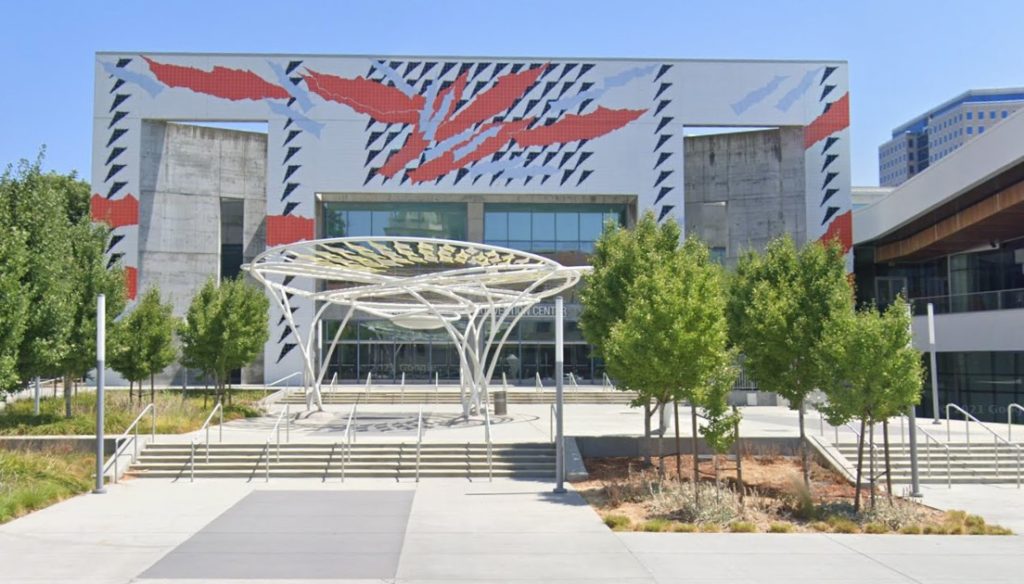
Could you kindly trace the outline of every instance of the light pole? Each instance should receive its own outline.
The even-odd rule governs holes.
[[[941,423],[939,417],[939,404],[937,374],[937,365],[936,348],[934,326],[934,309],[932,303],[927,303],[927,312],[928,334],[930,353],[930,367],[932,391],[933,415],[933,424],[937,425]]]
[[[96,339],[97,371],[96,440],[96,482],[93,493],[102,494],[106,492],[104,485],[104,407],[105,333],[105,295],[99,294],[97,300],[97,309],[96,318],[97,326]]]
[[[563,422],[564,406],[564,398],[563,375],[564,368],[563,353],[563,327],[564,323],[563,310],[563,298],[559,295],[555,300],[555,359],[556,415],[556,486],[553,492],[561,494],[566,492],[564,485],[565,474],[564,461],[564,426]]]
[[[916,406],[911,404],[908,411],[909,433],[910,460],[911,472],[911,497],[922,497],[920,487],[918,457],[917,440],[916,433],[917,429],[916,420]],[[912,316],[912,308],[908,306],[908,310],[910,317],[908,327],[909,345],[913,347]],[[931,311],[931,304],[929,304],[929,314]]]

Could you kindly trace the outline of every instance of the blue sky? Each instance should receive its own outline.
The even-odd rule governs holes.
[[[777,1],[575,2],[553,0],[361,2],[289,2],[285,1],[61,2],[7,2],[0,14],[0,52],[7,60],[4,91],[0,92],[0,113],[3,117],[0,164],[34,156],[41,145],[47,146],[46,167],[62,171],[74,170],[89,178],[94,52],[102,50],[394,54],[777,59],[842,59],[850,62],[853,184],[877,185],[877,146],[888,138],[892,127],[969,88],[1024,86],[1020,25],[1024,18],[1024,2],[987,0],[979,2],[920,1]]]

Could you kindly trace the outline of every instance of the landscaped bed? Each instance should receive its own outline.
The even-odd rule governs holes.
[[[574,482],[574,487],[599,513],[610,528],[623,531],[729,532],[763,532],[778,533],[801,532],[1006,535],[1011,531],[996,525],[989,525],[980,517],[960,511],[943,512],[899,497],[890,498],[880,489],[875,495],[875,504],[872,509],[868,493],[862,493],[862,510],[855,514],[853,505],[854,487],[833,471],[814,464],[811,470],[812,489],[808,493],[801,478],[799,458],[779,456],[747,456],[742,459],[743,497],[737,481],[734,460],[719,459],[718,481],[712,460],[701,460],[701,480],[698,491],[700,503],[695,506],[693,484],[688,473],[693,463],[690,456],[682,456],[682,480],[676,472],[676,457],[664,457],[664,478],[659,478],[657,457],[649,468],[638,458],[593,458],[584,460],[590,476],[587,480]]]
[[[64,401],[62,396],[41,399],[39,416],[33,415],[33,400],[22,400],[9,404],[0,414],[0,435],[86,435],[95,433],[96,407],[96,395],[92,392],[81,392],[72,399],[72,418],[65,418]],[[157,433],[182,433],[197,430],[213,409],[216,401],[198,391],[190,391],[185,400],[177,389],[156,391]],[[130,402],[127,390],[113,390],[105,393],[105,432],[112,435],[123,433],[149,401],[149,392],[146,391],[142,401],[137,396]],[[262,415],[255,403],[266,394],[258,391],[232,391],[230,404],[224,407],[224,421]],[[148,414],[139,427],[140,433],[150,432],[151,422]]]
[[[0,450],[0,524],[88,490],[93,484],[95,459],[93,455],[66,449],[52,449],[44,451],[34,452]]]

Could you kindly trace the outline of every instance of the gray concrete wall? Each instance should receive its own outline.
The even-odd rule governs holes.
[[[139,248],[139,295],[155,285],[173,303],[175,315],[184,315],[195,293],[209,277],[218,277],[220,268],[221,222],[221,199],[244,200],[244,218],[241,226],[244,260],[249,261],[265,248],[266,181],[267,134],[151,121],[142,124]],[[243,382],[262,382],[262,362],[243,370]],[[158,383],[180,383],[180,367],[173,365],[158,378]]]
[[[685,206],[686,232],[701,235],[711,246],[726,247],[726,264],[732,266],[745,249],[761,249],[772,239],[784,233],[790,233],[798,243],[806,238],[806,215],[803,128],[786,128],[687,137],[684,142]]]

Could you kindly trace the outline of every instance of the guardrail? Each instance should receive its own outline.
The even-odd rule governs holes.
[[[934,313],[939,314],[944,314],[1024,308],[1024,288],[1004,290],[913,298],[909,300],[915,314],[924,314],[928,303],[934,304]]]
[[[269,483],[270,475],[270,446],[273,439],[276,443],[276,462],[280,462],[280,426],[283,419],[285,421],[286,433],[286,442],[290,442],[290,405],[286,404],[285,409],[280,412],[266,440],[264,451],[265,457],[265,480]]]
[[[1008,440],[1012,442],[1012,417],[1014,409],[1016,409],[1024,413],[1024,406],[1016,403],[1011,403],[1008,407],[1007,416],[1007,420]]]
[[[488,477],[490,482],[493,482],[493,462],[492,451],[491,424],[488,406],[483,407],[485,423],[485,430],[486,450],[488,469]]]
[[[138,427],[139,423],[147,413],[151,413],[152,417],[151,430],[151,441],[155,441],[156,429],[156,407],[154,403],[150,403],[145,407],[123,433],[115,439],[115,443],[116,447],[114,452],[112,461],[108,463],[104,469],[104,474],[112,465],[113,469],[113,482],[118,483],[118,460],[127,448],[129,441],[134,446],[131,462],[134,463],[138,457],[138,437],[139,439]],[[129,437],[135,431],[130,440]]]
[[[947,478],[947,488],[951,489],[952,485],[951,464],[951,452],[948,445],[942,443],[936,438],[919,425],[916,425],[917,430],[925,436],[926,440],[926,445],[930,441],[943,448],[946,454]],[[928,477],[932,478],[931,449],[925,447],[926,457],[926,472]]]
[[[344,441],[342,454],[341,477],[341,481],[345,482],[345,475],[346,465],[351,459],[351,444],[354,440],[354,432],[351,430],[360,396],[356,396],[356,402],[352,405],[343,436]]]
[[[219,412],[218,441],[223,443],[223,405],[219,400],[216,405],[200,428],[199,432],[205,431],[205,452],[206,462],[209,463],[210,439],[209,425],[215,415]],[[191,440],[190,457],[189,461],[190,471],[190,482],[194,482],[194,470],[197,441],[194,436]]]
[[[1017,463],[1016,468],[1017,488],[1021,489],[1021,445],[1010,442],[1003,438],[967,411],[955,404],[947,404],[945,408],[947,425],[947,442],[950,438],[950,410],[953,409],[964,415],[965,420],[968,454],[970,451],[970,421],[976,422],[985,430],[993,435],[993,448],[995,459],[996,478],[1001,477],[1001,470],[999,454],[999,443],[1015,448]]]
[[[423,431],[423,409],[421,404],[419,411],[417,425],[417,443],[416,450],[415,473],[415,482],[419,482],[421,451]]]

